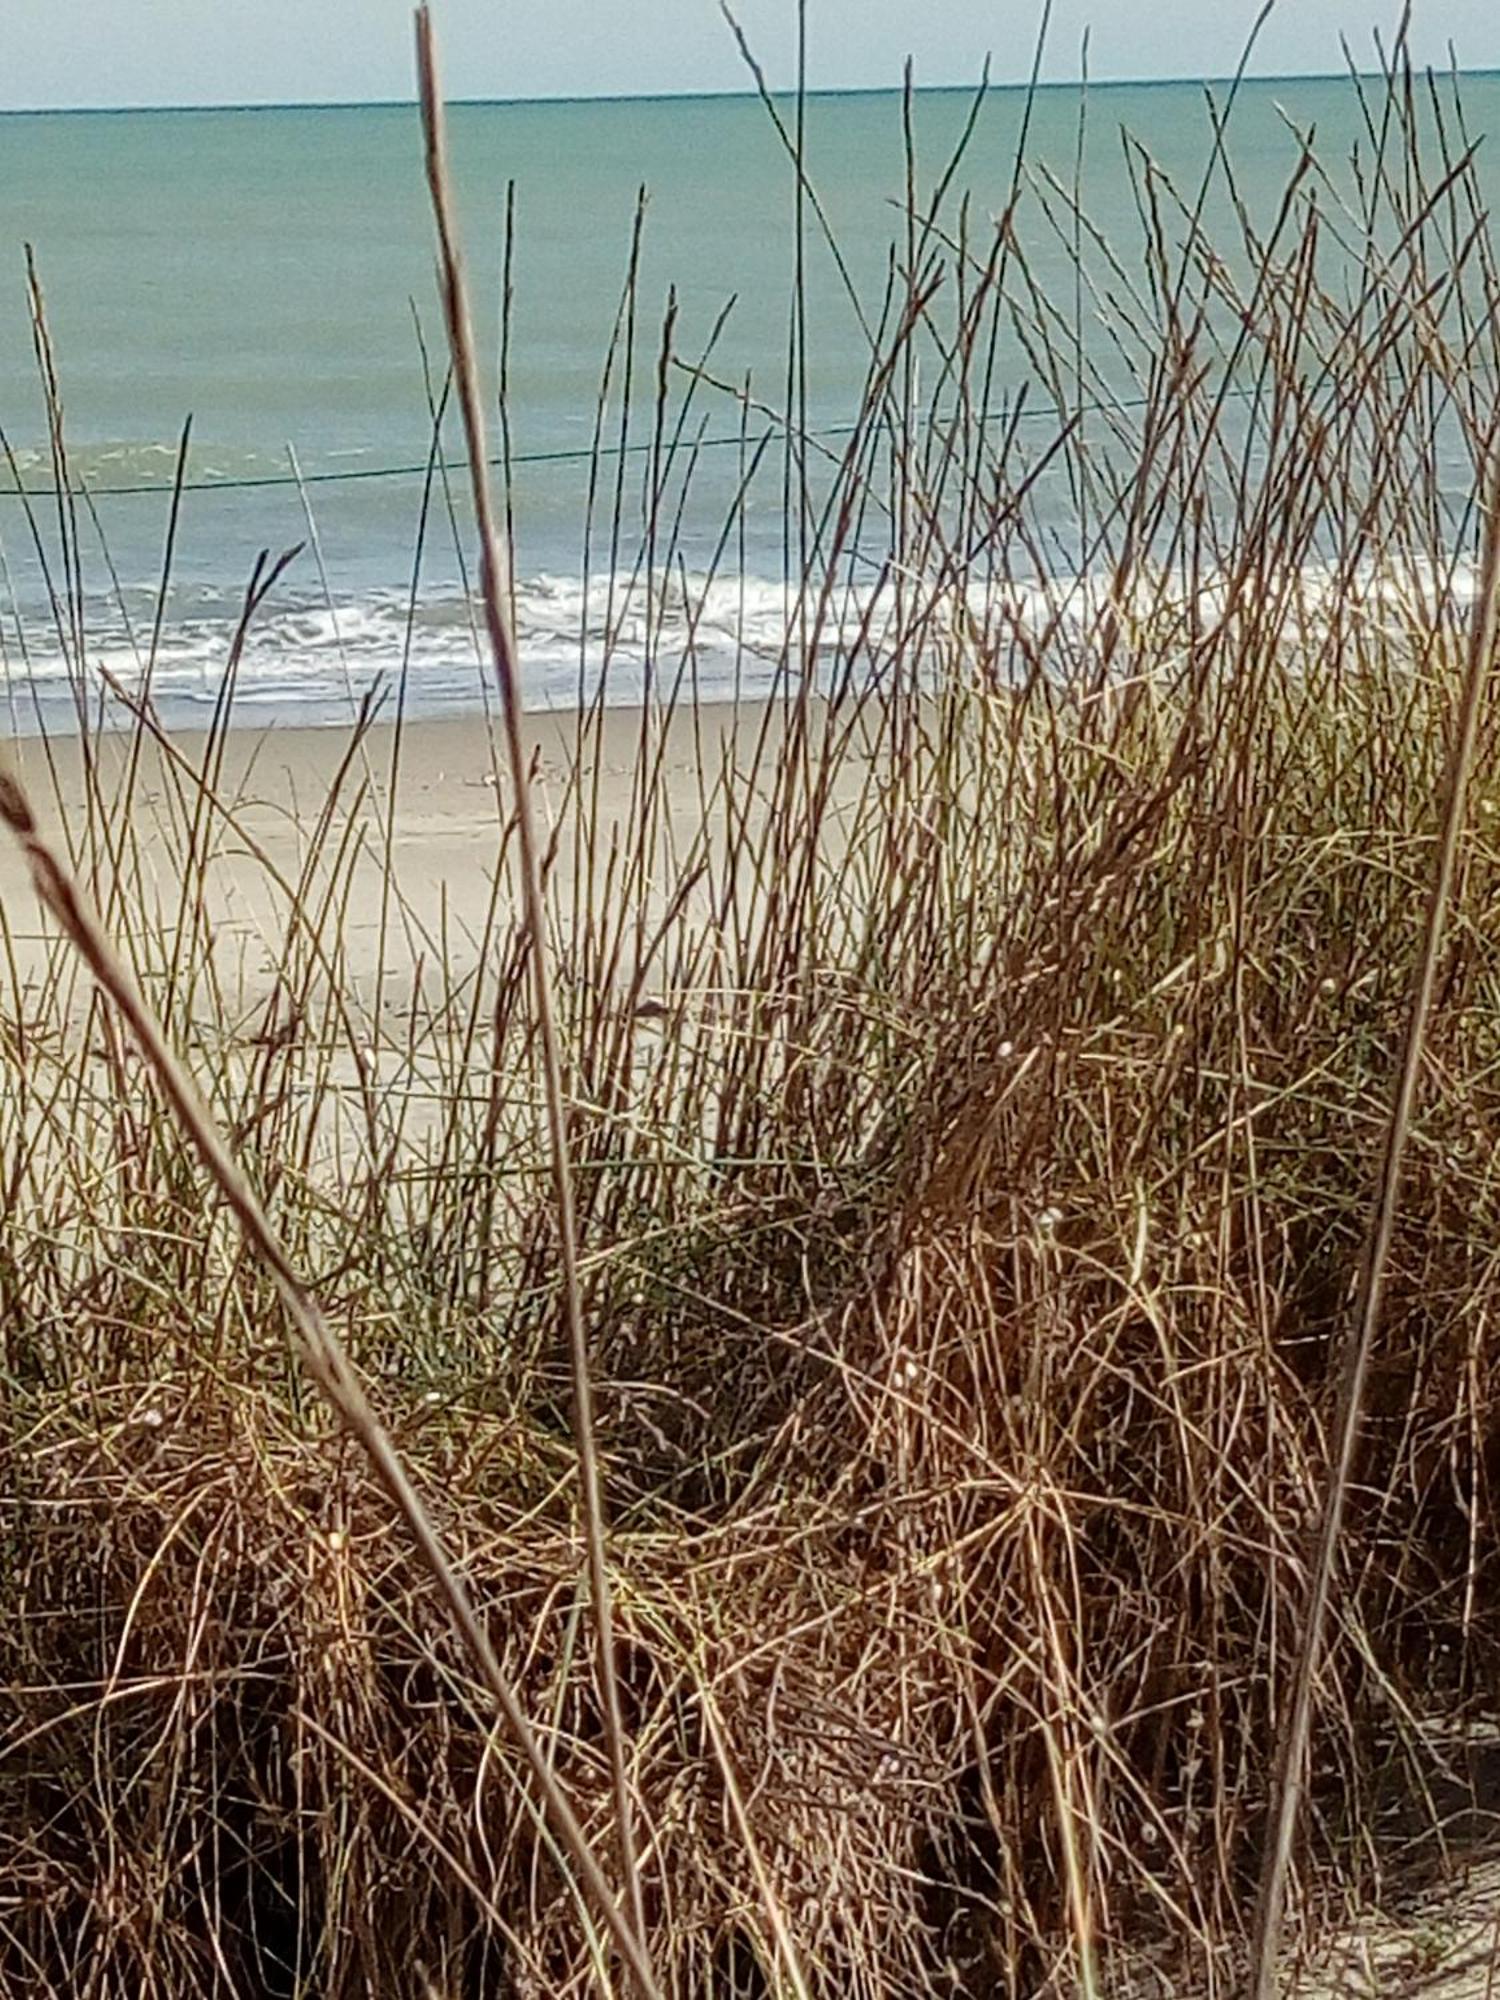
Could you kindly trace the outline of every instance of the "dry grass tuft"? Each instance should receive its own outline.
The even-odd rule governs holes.
[[[1459,107],[1398,71],[1369,111],[1377,164],[1351,189],[1306,153],[1270,232],[1138,160],[1145,283],[1026,161],[992,240],[940,202],[914,213],[856,428],[830,456],[793,453],[808,558],[773,701],[725,726],[691,706],[692,648],[643,721],[630,811],[614,816],[599,782],[608,718],[584,711],[541,868],[578,1217],[580,1298],[613,1579],[618,1700],[649,1957],[664,1992],[745,1996],[1236,1992],[1337,1403],[1339,1364],[1423,921],[1500,363],[1500,297]],[[376,785],[403,739],[360,726],[307,821],[300,873],[276,863],[221,724],[205,746],[172,745],[145,699],[104,690],[123,737],[83,739],[67,857],[297,1272],[305,1272],[472,1595],[497,1671],[478,1675],[391,1521],[386,1479],[307,1400],[279,1339],[278,1297],[147,1075],[54,936],[29,944],[13,907],[0,940],[0,1989],[63,1996],[584,1994],[620,1984],[578,1864],[529,1806],[535,1774],[493,1711],[502,1684],[596,1855],[620,1851],[607,1684],[594,1642],[532,941],[497,891],[466,970],[418,930]],[[1499,968],[1494,716],[1486,712],[1431,1011],[1321,1677],[1296,1906],[1303,1926],[1487,1831],[1431,1724],[1471,1714],[1495,1679]],[[664,353],[635,614],[685,579],[671,525],[694,457],[683,409],[711,385]],[[238,1013],[211,916],[228,848],[263,877],[275,972],[253,1034]],[[376,855],[385,982],[428,968],[399,1033],[348,964],[344,918]],[[1040,429],[993,417],[1000,336],[1020,342],[1055,406]],[[1079,245],[1077,320],[1031,281],[1026,224]],[[148,910],[138,790],[155,785],[179,900]],[[667,741],[691,744],[692,803],[671,795]],[[1057,557],[1060,494],[1075,505],[1081,561]],[[502,795],[490,860],[505,868],[520,834]]]

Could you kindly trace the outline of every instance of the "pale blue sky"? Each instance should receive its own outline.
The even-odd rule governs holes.
[[[405,0],[0,0],[0,108],[384,99],[410,95],[410,7]],[[714,0],[437,0],[448,88],[454,96],[505,97],[626,94],[744,88],[746,78]],[[1039,15],[1039,0],[809,0],[811,82],[820,88],[893,85],[909,52],[923,83],[969,82],[990,51],[997,81],[1024,76]],[[1074,76],[1084,27],[1091,27],[1090,72],[1102,78],[1221,75],[1234,68],[1258,0],[1054,0],[1049,75]],[[1389,35],[1400,15],[1396,0],[1281,0],[1258,44],[1255,70],[1272,75],[1338,69],[1341,32],[1368,58],[1374,27]],[[1495,0],[1414,0],[1412,47],[1418,62],[1445,65],[1450,40],[1465,68],[1500,67],[1500,4]],[[736,10],[776,84],[790,80],[795,0],[739,0]]]

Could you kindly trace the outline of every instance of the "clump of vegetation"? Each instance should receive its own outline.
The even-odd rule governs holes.
[[[616,1670],[649,1953],[664,1992],[723,1995],[1116,1992],[1158,1967],[1178,1991],[1230,1992],[1243,1948],[1338,1374],[1431,864],[1493,400],[1497,289],[1459,107],[1398,73],[1370,109],[1371,151],[1349,206],[1308,150],[1271,231],[1210,242],[1202,202],[1138,159],[1145,264],[1083,258],[1075,322],[1027,282],[1025,215],[1085,243],[1068,190],[1018,163],[1011,201],[985,240],[939,196],[914,213],[853,433],[814,467],[794,445],[805,560],[773,702],[726,717],[691,705],[692,650],[641,722],[633,808],[611,822],[596,782],[610,717],[585,710],[544,864],[616,1623]],[[298,1383],[277,1297],[64,939],[26,946],[31,914],[7,905],[0,1123],[0,1493],[0,1983],[54,1995],[578,1993],[626,1988],[599,1921],[377,1480]],[[67,822],[73,863],[371,1393],[473,1594],[502,1666],[596,1853],[616,1851],[608,1705],[591,1630],[531,953],[501,894],[463,967],[437,946],[401,1034],[344,967],[340,920],[378,856],[386,980],[412,923],[378,780],[403,738],[359,723],[289,877],[258,837],[254,785],[225,755],[230,699],[206,742],[173,743],[145,698],[107,688],[121,730],[47,748],[88,809]],[[1426,1719],[1494,1684],[1498,979],[1491,721],[1435,1005],[1318,1713],[1304,1886],[1377,1882],[1418,1820]],[[213,928],[215,870],[258,853],[281,932],[270,1007],[253,1039],[235,1014]],[[679,572],[670,537],[692,432],[662,398],[639,592]],[[1020,337],[1056,407],[1047,433],[994,419],[990,370],[1000,327]],[[148,922],[139,796],[150,776],[181,900]],[[1075,495],[1080,560],[1060,565],[1050,527],[1060,490]],[[671,799],[665,743],[693,746],[692,808]],[[1116,372],[1090,374],[1084,313],[1107,327]],[[493,859],[510,864],[518,821],[500,785]],[[99,694],[83,646],[75,660],[85,720]]]

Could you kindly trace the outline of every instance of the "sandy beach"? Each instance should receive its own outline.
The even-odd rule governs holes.
[[[104,734],[86,751],[79,738],[15,740],[4,753],[23,780],[41,824],[59,849],[89,821],[89,794],[104,807],[92,816],[126,858],[123,870],[99,846],[74,848],[74,864],[119,940],[132,929],[168,938],[193,900],[207,911],[222,995],[233,1014],[251,1014],[272,989],[284,950],[294,892],[310,910],[337,883],[340,985],[357,1006],[368,1003],[378,980],[382,1015],[406,1013],[414,980],[441,961],[445,985],[466,977],[481,952],[487,923],[508,927],[516,896],[503,849],[512,796],[499,724],[474,718],[371,724],[365,731],[287,726],[231,730],[216,744],[200,733],[141,740],[136,770],[129,734]],[[716,783],[727,765],[740,774],[735,795],[758,813],[754,772],[771,768],[783,741],[781,709],[725,705],[678,709],[664,724],[633,709],[603,711],[582,734],[574,713],[535,714],[524,723],[540,832],[552,853],[550,907],[565,918],[584,879],[577,798],[591,801],[595,887],[607,895],[609,846],[640,817],[642,764],[660,772],[650,791],[657,818],[651,845],[658,864],[647,902],[656,903],[676,885],[681,854],[704,830],[722,831],[727,813]],[[0,902],[21,990],[42,979],[50,941],[17,848],[0,846]],[[856,756],[840,762],[837,789],[847,800],[868,760]]]

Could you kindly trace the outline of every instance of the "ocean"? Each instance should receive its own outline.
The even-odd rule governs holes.
[[[211,713],[253,564],[303,544],[272,592],[248,639],[233,710],[242,721],[343,721],[361,692],[397,687],[420,714],[474,707],[483,697],[466,564],[472,555],[451,418],[432,475],[432,397],[441,393],[442,345],[419,131],[413,107],[5,116],[0,118],[0,658],[13,728],[67,725],[70,654],[136,683],[157,630],[153,694],[170,721]],[[510,306],[504,343],[517,612],[530,703],[560,705],[598,688],[612,701],[639,698],[647,676],[691,643],[699,694],[763,685],[785,624],[788,523],[778,425],[788,406],[788,342],[796,271],[796,175],[768,109],[753,97],[456,106],[452,147],[482,347],[496,368],[501,350],[501,288],[509,242]],[[842,259],[842,273],[811,210],[803,208],[804,364],[792,394],[809,432],[834,447],[856,413],[870,358],[847,287],[870,320],[906,239],[907,167],[900,93],[812,97],[805,107],[807,173]],[[1214,136],[1205,90],[1193,84],[1049,88],[1035,98],[1026,146],[1029,179],[1016,230],[1025,241],[1032,300],[1078,305],[1074,250],[1043,201],[1077,179],[1093,231],[1087,254],[1140,266],[1139,177],[1126,166],[1148,154],[1167,183],[1192,196]],[[1268,224],[1310,128],[1334,186],[1350,183],[1369,111],[1349,81],[1250,82],[1240,90],[1226,144],[1243,213]],[[982,250],[1006,201],[1027,97],[1005,88],[986,95],[944,206],[945,228]],[[677,421],[688,368],[713,342],[682,422],[699,447],[688,490],[671,501],[674,537],[669,565],[656,546],[644,547],[653,411]],[[76,575],[63,550],[23,249],[32,247],[56,363],[76,517]],[[924,206],[974,105],[973,92],[918,92],[910,105],[918,200]],[[1026,342],[1002,325],[992,385],[998,423],[1022,404],[1040,439],[1057,423],[1058,387],[1039,380]],[[162,588],[170,486],[184,422],[191,418],[187,486],[169,576]],[[1481,134],[1500,108],[1500,77],[1465,79],[1469,131]],[[623,288],[641,201],[633,309],[620,321]],[[614,349],[599,458],[592,449],[605,360]],[[1216,182],[1207,217],[1231,221],[1228,179]],[[632,608],[655,549],[649,615]],[[1481,146],[1480,173],[1492,196],[1500,171]],[[1066,542],[1067,495],[1057,496],[1059,548]],[[659,367],[670,307],[673,367]]]

